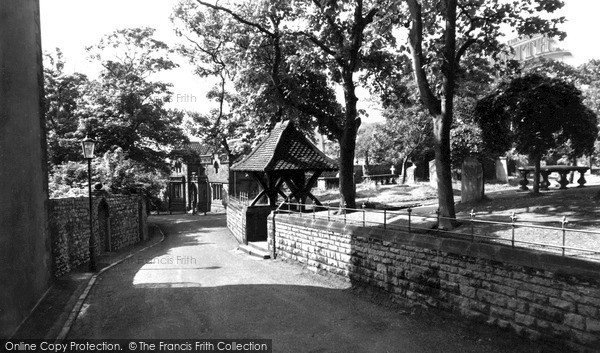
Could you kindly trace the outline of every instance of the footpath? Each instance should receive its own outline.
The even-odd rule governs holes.
[[[103,254],[97,258],[98,271],[94,274],[88,271],[86,264],[58,278],[54,278],[51,287],[30,315],[20,326],[11,339],[37,339],[54,340],[64,338],[68,332],[83,303],[95,281],[96,277],[105,271],[118,264],[134,254],[153,246],[164,240],[164,236],[156,225],[149,223],[149,240],[114,252]]]

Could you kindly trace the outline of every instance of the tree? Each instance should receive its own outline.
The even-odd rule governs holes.
[[[373,159],[375,152],[376,147],[374,143],[377,135],[380,131],[380,126],[373,124],[365,124],[367,125],[362,125],[358,132],[357,136],[356,145],[356,156],[359,157],[363,156],[365,165],[369,166]]]
[[[580,88],[583,92],[584,97],[584,102],[596,115],[600,115],[600,60],[593,59],[581,65],[577,69],[580,80]],[[597,152],[600,152],[600,140],[597,139],[595,146],[595,156],[596,160],[600,159]],[[592,157],[590,157],[590,167],[592,164]]]
[[[436,166],[438,177],[438,199],[441,221],[440,228],[452,228],[455,214],[451,175],[450,131],[452,126],[457,73],[460,71],[462,58],[469,52],[497,60],[503,48],[498,39],[502,37],[501,24],[509,24],[521,36],[537,33],[564,37],[564,33],[557,30],[556,25],[565,19],[560,18],[548,19],[533,15],[540,12],[553,12],[564,4],[558,0],[531,0],[507,3],[491,0],[447,0],[443,1],[415,0],[406,0],[407,8],[401,18],[409,19],[405,23],[408,33],[409,50],[413,66],[414,79],[417,84],[421,102],[432,116]]]
[[[283,109],[292,109],[308,117],[308,121],[316,120],[321,130],[336,139],[340,145],[340,197],[348,207],[355,207],[355,191],[353,168],[357,133],[360,123],[356,93],[356,73],[363,68],[369,53],[379,51],[391,38],[391,26],[382,26],[389,18],[386,9],[391,7],[393,2],[356,0],[342,3],[316,0],[312,2],[296,1],[289,2],[264,1],[224,6],[217,5],[197,0],[198,4],[226,15],[242,26],[240,47],[250,56],[256,53],[266,52],[268,61],[262,61],[262,73],[268,73],[268,81],[263,80],[256,92],[267,92],[276,99],[275,117],[282,118]],[[343,110],[336,101],[332,82],[341,84],[344,94]]]
[[[169,50],[166,44],[153,38],[154,28],[132,28],[118,30],[102,38],[97,46],[87,48],[93,60],[98,61],[102,66],[99,79],[91,84],[90,91],[86,104],[80,112],[81,125],[84,132],[99,141],[97,145],[99,154],[119,148],[131,159],[140,163],[150,169],[167,169],[166,159],[169,155],[169,151],[187,140],[180,126],[184,113],[165,109],[165,104],[170,101],[172,94],[169,90],[171,84],[153,80],[153,76],[160,72],[174,68],[177,65],[168,58]]]
[[[385,161],[393,164],[400,163],[403,177],[402,183],[405,183],[405,176],[406,163],[417,155],[422,154],[430,150],[431,144],[431,123],[427,114],[419,106],[407,107],[401,105],[394,107],[388,107],[383,114],[386,119],[385,124],[380,127],[377,132],[374,143],[376,150],[376,156]]]
[[[81,159],[80,141],[85,137],[78,131],[79,123],[77,112],[86,94],[88,80],[86,76],[80,73],[66,74],[63,69],[65,64],[61,50],[56,48],[55,53],[44,53],[44,101],[49,169],[64,162]]]
[[[169,50],[165,44],[152,38],[154,30],[147,28],[135,28],[116,31],[103,38],[97,46],[88,48],[93,60],[97,60],[103,68],[97,80],[89,81],[82,74],[65,75],[62,70],[64,65],[60,53],[46,57],[51,65],[46,65],[46,113],[49,130],[49,149],[53,166],[50,177],[50,189],[58,195],[72,194],[80,185],[79,165],[67,161],[81,161],[80,141],[86,134],[97,140],[96,155],[114,155],[120,166],[117,173],[110,172],[100,173],[102,165],[95,165],[94,170],[97,176],[114,191],[141,188],[149,192],[156,192],[160,183],[159,179],[165,180],[168,167],[166,159],[178,145],[187,140],[180,126],[184,113],[165,109],[165,105],[170,99],[169,84],[153,80],[155,74],[176,66],[168,57]]]
[[[528,74],[504,83],[493,93],[479,101],[476,108],[476,113],[482,124],[482,130],[495,135],[497,139],[512,142],[517,152],[529,155],[535,166],[535,172],[533,186],[533,194],[539,193],[540,167],[541,158],[552,148],[568,143],[571,147],[571,157],[579,156],[592,153],[598,133],[596,114],[583,104],[582,93],[572,84],[556,78],[551,78],[535,74]]]

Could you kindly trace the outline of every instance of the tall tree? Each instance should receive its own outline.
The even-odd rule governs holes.
[[[308,117],[307,121],[316,120],[321,129],[340,143],[340,196],[348,207],[355,207],[355,188],[353,174],[353,167],[357,132],[360,124],[356,93],[356,73],[361,70],[368,54],[382,49],[386,42],[392,40],[390,24],[383,26],[389,12],[384,10],[393,6],[386,1],[367,1],[357,0],[337,3],[316,0],[311,2],[295,1],[291,3],[265,0],[257,2],[247,2],[223,6],[201,1],[196,2],[207,8],[215,10],[232,18],[246,30],[240,34],[245,41],[244,58],[268,48],[268,61],[264,67],[271,85],[262,85],[273,93],[279,110],[292,108]],[[336,102],[332,82],[337,82],[342,86],[344,94],[343,109]],[[247,33],[255,33],[251,38]]]
[[[68,161],[81,159],[80,142],[83,137],[78,130],[79,122],[77,111],[80,107],[87,91],[88,80],[86,76],[79,73],[67,74],[64,70],[65,63],[61,50],[57,48],[54,53],[44,53],[44,88],[45,97],[44,101],[48,151],[48,161],[51,168]]]
[[[573,84],[557,78],[550,78],[536,74],[528,74],[504,83],[495,92],[479,101],[476,108],[476,113],[482,124],[482,129],[489,134],[494,134],[500,140],[513,143],[517,152],[529,155],[535,166],[535,172],[533,186],[533,194],[539,193],[540,170],[540,162],[542,158],[550,149],[569,143],[571,147],[571,157],[592,154],[598,134],[597,118],[594,112],[584,105],[581,92]]]
[[[86,105],[81,113],[81,129],[99,141],[97,152],[101,153],[119,148],[130,158],[149,168],[166,170],[167,165],[165,160],[172,148],[187,140],[180,126],[183,118],[183,113],[166,109],[165,104],[170,101],[172,94],[169,89],[171,85],[154,79],[156,74],[177,67],[168,57],[170,50],[166,44],[153,38],[154,28],[131,28],[116,31],[102,38],[96,46],[87,48],[92,60],[99,62],[102,67],[99,79],[92,83]]]
[[[503,48],[499,40],[503,36],[501,24],[509,24],[521,36],[540,33],[550,36],[565,36],[555,26],[565,20],[561,18],[547,19],[541,17],[541,12],[552,12],[564,5],[560,0],[529,0],[517,2],[502,2],[495,0],[404,0],[407,6],[403,18],[407,18],[408,41],[413,67],[414,80],[417,84],[422,104],[432,116],[436,166],[438,177],[438,200],[441,217],[440,228],[453,228],[455,213],[451,174],[450,130],[452,126],[457,73],[460,69],[461,60],[469,52],[497,59]]]

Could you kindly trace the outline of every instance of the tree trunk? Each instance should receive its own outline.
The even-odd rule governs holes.
[[[533,157],[534,161],[534,168],[533,189],[532,193],[535,195],[539,194],[540,175],[541,161],[541,157]]]
[[[346,117],[342,135],[340,141],[340,201],[344,203],[346,207],[352,208],[356,208],[356,191],[354,179],[354,165],[356,138],[358,129],[360,125],[360,121],[357,117],[357,98],[355,94],[355,88],[353,80],[353,73],[349,70],[344,70],[343,76],[344,78],[344,92],[346,112]]]
[[[406,182],[406,165],[408,158],[408,156],[405,156],[402,160],[401,170],[402,176],[401,183],[403,186]]]
[[[450,144],[450,129],[451,121],[443,111],[442,115],[434,117],[433,121],[434,131],[435,157],[438,192],[438,203],[440,215],[440,222],[437,228],[444,229],[451,229],[454,227],[453,220],[456,216],[455,211],[454,198],[451,173]]]
[[[456,58],[456,16],[457,0],[447,0],[446,7],[446,13],[444,47],[444,60],[442,66],[443,79],[442,86],[443,96],[441,104],[441,114],[434,117],[433,127],[434,131],[434,138],[436,161],[436,168],[438,180],[438,200],[440,216],[440,221],[437,228],[444,229],[453,229],[456,217],[452,184],[450,134],[453,116],[453,102],[455,86]]]

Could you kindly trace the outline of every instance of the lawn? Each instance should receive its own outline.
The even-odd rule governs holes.
[[[568,221],[564,225],[566,229],[564,240],[566,247],[590,250],[592,251],[565,250],[567,255],[574,256],[589,257],[600,260],[600,176],[585,176],[588,181],[585,188],[577,188],[575,183],[566,190],[559,190],[554,186],[548,191],[542,191],[540,195],[534,196],[528,192],[518,192],[518,180],[512,177],[508,183],[485,183],[486,195],[483,200],[465,203],[460,203],[460,182],[455,183],[453,187],[455,196],[457,217],[462,221],[456,232],[470,235],[473,229],[477,235],[485,237],[489,241],[511,244],[513,233],[510,216],[516,216],[516,224],[514,232],[515,245],[531,247],[561,253],[562,249],[552,247],[562,247],[563,239],[562,220]],[[368,209],[389,210],[401,210],[411,206],[414,216],[421,215],[434,218],[437,207],[437,190],[424,181],[415,185],[376,185],[372,183],[357,184],[357,204]],[[338,190],[316,191],[316,197],[325,204],[338,205]],[[473,226],[470,221],[471,211],[475,216]],[[502,222],[506,224],[490,223],[486,222]]]

